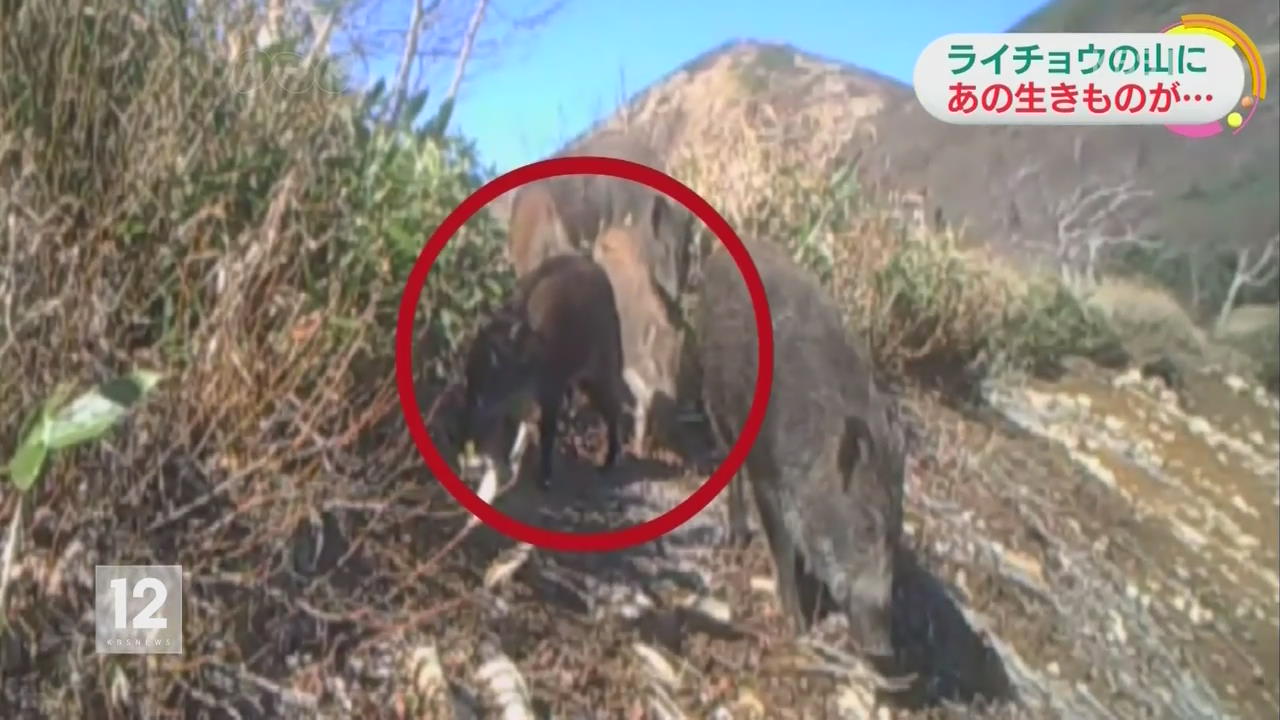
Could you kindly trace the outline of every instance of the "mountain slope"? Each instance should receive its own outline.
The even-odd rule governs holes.
[[[921,110],[910,88],[887,77],[779,45],[736,40],[707,52],[639,94],[600,127],[629,124],[649,133],[679,171],[680,161],[715,156],[719,162],[729,133],[749,123],[774,151],[800,152],[814,163],[833,164],[857,158],[866,184],[914,192],[951,224],[966,226],[971,239],[1025,257],[1051,257],[1060,219],[1075,208],[1071,199],[1093,191],[1125,188],[1138,197],[1101,224],[1141,226],[1170,248],[1191,253],[1260,243],[1280,232],[1280,116],[1274,96],[1262,104],[1245,132],[1193,142],[1156,127],[971,127],[946,125]],[[1072,0],[1048,4],[1013,28],[1021,31],[1156,30],[1190,9],[1220,14],[1245,28],[1259,45],[1273,77],[1276,73],[1280,15],[1276,8],[1247,0],[1225,0],[1193,7],[1162,0],[1128,3]],[[768,178],[745,178],[757,158],[746,154],[733,182],[766,183]],[[718,203],[732,203],[736,193],[729,187],[707,190]]]
[[[1273,97],[1262,104],[1245,132],[1193,142],[1153,127],[1032,128],[947,126],[922,111],[912,97],[887,107],[876,123],[893,131],[880,132],[880,142],[867,149],[872,171],[891,182],[925,186],[949,218],[968,220],[976,236],[994,243],[1043,243],[1055,235],[1056,204],[1084,185],[1117,186],[1126,183],[1155,194],[1150,203],[1134,211],[1152,219],[1151,231],[1171,247],[1187,249],[1265,241],[1280,229],[1276,198],[1280,191],[1280,115]],[[1152,31],[1192,8],[1169,2],[1117,3],[1078,0],[1052,3],[1014,28],[1020,31]],[[1272,75],[1276,68],[1277,9],[1246,0],[1222,0],[1193,9],[1225,16],[1248,31],[1261,48]]]

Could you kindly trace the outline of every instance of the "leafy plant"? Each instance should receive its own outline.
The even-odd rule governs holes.
[[[25,492],[31,488],[39,477],[50,453],[101,438],[146,396],[162,378],[161,374],[146,370],[138,370],[128,375],[116,378],[84,392],[66,403],[71,387],[65,384],[55,390],[40,410],[8,463],[8,474],[15,487]]]

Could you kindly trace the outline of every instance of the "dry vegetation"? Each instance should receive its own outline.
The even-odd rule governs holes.
[[[467,593],[465,559],[431,557],[462,524],[461,512],[430,484],[399,416],[392,370],[392,332],[400,288],[425,236],[478,182],[458,143],[368,124],[365,114],[378,98],[260,88],[240,93],[243,68],[209,29],[220,19],[231,33],[243,31],[216,2],[202,5],[210,15],[176,19],[154,3],[22,3],[1,5],[0,160],[2,167],[0,264],[0,447],[12,449],[22,424],[59,382],[93,383],[140,365],[168,375],[145,410],[101,445],[60,457],[30,495],[4,490],[4,525],[28,506],[8,597],[3,663],[5,716],[81,717],[103,711],[118,717],[224,704],[279,715],[281,698],[268,681],[301,656],[301,674],[319,679],[335,658],[443,613]],[[90,607],[93,564],[178,563],[187,571],[186,655],[147,663],[94,656]],[[442,255],[420,305],[418,356],[424,388],[451,369],[452,348],[469,323],[507,284],[492,226],[477,218]],[[320,62],[310,72],[338,73]]]
[[[59,456],[29,494],[3,486],[0,522],[20,522],[19,547],[9,567],[0,650],[0,715],[7,717],[464,717],[489,703],[563,717],[823,717],[856,712],[865,683],[834,646],[789,642],[760,580],[769,573],[761,547],[742,555],[709,545],[719,526],[718,502],[659,548],[595,558],[536,553],[474,526],[424,469],[397,409],[391,341],[401,286],[430,229],[483,179],[462,141],[367,119],[386,102],[379,94],[241,92],[229,39],[254,27],[212,1],[184,20],[141,0],[108,6],[0,1],[0,408],[0,457],[8,457],[26,421],[60,382],[90,383],[142,366],[167,374],[153,398],[103,442]],[[1133,339],[1201,351],[1205,334],[1156,287],[1108,278],[1085,294],[1053,274],[1033,275],[922,216],[920,197],[870,187],[840,152],[881,106],[874,85],[800,56],[716,54],[650,91],[616,120],[652,130],[680,175],[743,232],[783,241],[823,279],[912,407],[923,443],[908,480],[911,547],[898,588],[895,634],[918,673],[919,716],[973,716],[978,707],[941,704],[1016,693],[1022,704],[991,709],[991,717],[1192,717],[1275,713],[1274,658],[1234,647],[1236,637],[1271,637],[1273,608],[1250,598],[1233,617],[1224,593],[1174,550],[1182,537],[1122,501],[1067,448],[942,403],[935,388],[973,390],[998,373],[1058,366],[1065,357],[1141,354]],[[418,309],[417,360],[423,408],[456,370],[457,348],[476,318],[510,287],[497,223],[478,215],[440,256]],[[95,656],[90,610],[93,564],[180,563],[187,573],[184,656]],[[611,525],[665,509],[704,474],[683,467],[683,485],[633,482],[617,496],[583,482],[562,511]],[[1218,607],[1218,622],[1186,624],[1183,607]],[[703,578],[697,592],[657,575],[649,566]],[[1261,536],[1273,511],[1259,485],[1242,491],[1263,513]],[[340,87],[341,71],[317,56],[311,71]],[[1272,327],[1242,315],[1219,334]],[[803,73],[807,81],[780,83],[759,68]],[[504,501],[529,513],[536,503],[516,489]],[[1256,457],[1222,442],[1205,451]]]
[[[750,46],[712,58],[650,90],[612,122],[641,128],[665,143],[676,175],[704,196],[743,234],[784,242],[828,284],[848,314],[849,326],[868,340],[880,366],[899,376],[945,381],[974,380],[990,370],[1034,366],[1069,353],[1097,355],[1118,349],[1108,326],[1053,275],[1030,275],[982,246],[963,245],[956,230],[935,227],[923,217],[919,195],[864,186],[856,162],[837,164],[839,150],[868,127],[865,120],[880,107],[874,83],[863,83],[864,98],[847,101],[860,85],[832,66],[798,57],[777,48]],[[756,86],[778,76],[765,72],[760,79],[751,73],[780,64],[779,52],[801,66],[785,66],[787,87],[770,93]]]

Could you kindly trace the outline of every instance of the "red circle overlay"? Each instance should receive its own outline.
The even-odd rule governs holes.
[[[773,379],[773,335],[764,285],[746,249],[728,222],[707,202],[676,179],[648,166],[614,158],[570,155],[538,161],[503,174],[479,188],[448,215],[431,236],[411,269],[400,303],[395,339],[396,376],[400,405],[412,437],[427,466],[456,500],[485,524],[515,540],[550,550],[576,552],[612,552],[650,541],[678,528],[710,503],[724,489],[745,461],[763,422]],[[416,395],[412,371],[413,329],[416,309],[428,274],[446,243],[469,218],[501,195],[527,183],[553,177],[580,174],[607,175],[641,183],[676,200],[703,221],[725,246],[742,272],[753,306],[757,328],[758,368],[753,400],[745,423],[723,464],[690,496],[668,512],[649,521],[612,531],[587,533],[553,531],[517,521],[480,499],[451,469],[430,439]]]

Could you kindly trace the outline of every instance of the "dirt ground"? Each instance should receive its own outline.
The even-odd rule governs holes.
[[[1278,415],[1272,398],[1233,391],[1210,377],[1188,391],[1187,412],[1160,387],[1134,378],[1094,372],[1018,387],[983,411],[951,409],[930,396],[909,398],[928,439],[915,452],[908,480],[908,546],[899,561],[893,638],[903,667],[916,675],[906,691],[880,694],[880,717],[1160,718],[1267,717],[1277,713],[1277,538],[1276,471]],[[724,495],[691,521],[659,542],[608,555],[574,555],[530,551],[511,579],[450,619],[451,633],[424,641],[439,649],[445,676],[456,679],[454,708],[486,706],[474,667],[488,654],[504,653],[523,674],[535,710],[559,718],[616,717],[814,718],[863,717],[870,713],[872,680],[842,648],[837,620],[813,638],[791,639],[771,593],[771,572],[762,536],[741,552],[723,546]],[[631,458],[612,475],[600,476],[589,463],[600,452],[598,438],[560,456],[555,489],[544,498],[525,481],[499,499],[499,507],[521,519],[555,529],[605,528],[648,519],[682,501],[706,473]],[[510,541],[482,530],[469,546],[478,564],[491,568],[512,553]],[[488,651],[476,651],[476,638],[489,638]]]
[[[738,718],[1257,718],[1280,712],[1277,466],[1280,426],[1276,400],[1229,378],[1191,378],[1184,402],[1143,378],[1083,369],[1055,382],[1033,381],[987,388],[984,408],[953,408],[926,394],[905,398],[923,438],[912,453],[907,486],[907,539],[895,580],[894,641],[907,682],[875,697],[876,680],[845,648],[839,620],[830,620],[809,637],[792,638],[774,600],[767,549],[759,533],[744,551],[725,546],[725,495],[662,540],[609,554],[558,554],[521,546],[481,525],[457,535],[463,512],[440,494],[416,457],[348,498],[331,482],[301,504],[299,527],[271,558],[246,557],[228,519],[257,502],[283,502],[269,493],[192,510],[192,498],[163,499],[186,513],[129,515],[128,507],[159,507],[160,498],[100,498],[101,512],[72,521],[35,511],[31,545],[10,594],[13,617],[39,618],[14,629],[0,659],[0,717],[37,717]],[[518,518],[552,529],[611,529],[654,517],[687,497],[715,462],[696,424],[677,433],[704,460],[684,468],[667,452],[599,474],[600,433],[590,412],[578,414],[558,456],[553,490],[544,496],[529,482],[535,453],[526,453],[524,478],[497,497],[497,507]],[[86,584],[99,555],[120,556],[120,523],[158,528],[148,542],[164,546],[200,534],[219,555],[191,576],[186,656],[94,656]],[[93,489],[86,484],[50,492],[44,508],[88,501]]]

